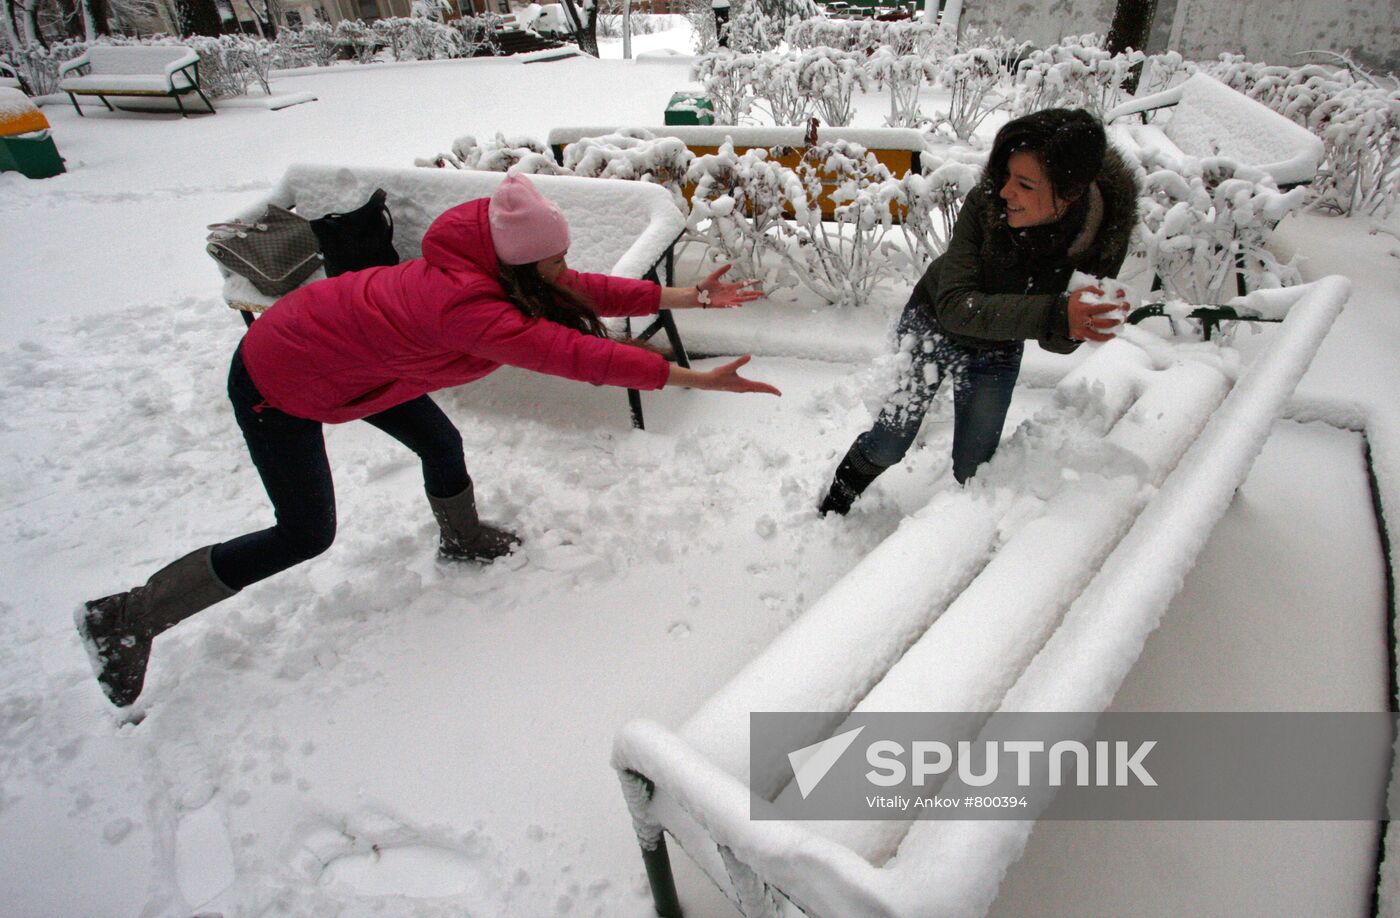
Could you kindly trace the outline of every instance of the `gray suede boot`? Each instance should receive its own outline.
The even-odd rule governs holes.
[[[522,543],[514,533],[480,522],[474,499],[474,486],[470,481],[465,490],[452,497],[442,498],[427,495],[433,514],[440,528],[439,557],[444,560],[490,562],[509,553]]]
[[[75,624],[92,663],[94,672],[105,693],[114,705],[123,708],[133,703],[141,693],[153,638],[191,615],[237,593],[219,581],[212,568],[210,558],[211,546],[206,546],[179,559],[152,575],[145,584],[126,592],[87,602],[74,613]]]

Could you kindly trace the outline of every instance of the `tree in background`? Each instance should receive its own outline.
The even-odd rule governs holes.
[[[581,16],[574,0],[563,0],[563,4],[574,32],[576,42],[582,52],[595,57],[599,56],[597,37],[598,5],[594,0],[583,0],[585,16]]]
[[[202,35],[216,37],[223,33],[223,25],[221,16],[214,0],[174,0],[179,22],[179,27],[182,35]]]
[[[1124,53],[1129,48],[1140,50],[1145,48],[1158,0],[1118,0],[1107,40],[1107,50],[1114,54]]]

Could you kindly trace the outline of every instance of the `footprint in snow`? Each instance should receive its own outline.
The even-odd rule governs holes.
[[[176,881],[181,894],[187,903],[196,908],[208,904],[232,885],[236,877],[233,854],[221,804],[217,796],[198,808],[182,814],[176,831],[175,864]]]

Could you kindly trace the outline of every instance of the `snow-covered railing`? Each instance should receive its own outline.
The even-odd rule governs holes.
[[[1175,107],[1164,127],[1154,124],[1127,124],[1118,135],[1122,139],[1124,132],[1136,146],[1151,150],[1165,159],[1224,157],[1267,173],[1280,187],[1312,182],[1323,160],[1323,142],[1316,135],[1262,104],[1234,90],[1205,73],[1197,73],[1175,87],[1128,101],[1105,114],[1106,122],[1165,107]]]
[[[749,716],[754,711],[1096,711],[1107,708],[1255,459],[1349,293],[1347,280],[1331,276],[1315,283],[1270,293],[1270,308],[1287,316],[1260,355],[1241,369],[1237,352],[1203,344],[1173,344],[1134,328],[1100,348],[1057,386],[1056,405],[1021,426],[966,490],[942,492],[854,568],[675,732],[645,721],[627,724],[616,739],[614,755],[662,915],[674,913],[664,836],[670,833],[746,916],[777,916],[796,902],[809,917],[981,915],[991,905],[1006,869],[1020,855],[1034,821],[805,822],[751,819],[750,806],[786,813],[794,776],[785,756],[750,763]],[[828,733],[783,737],[790,751],[820,741]]]

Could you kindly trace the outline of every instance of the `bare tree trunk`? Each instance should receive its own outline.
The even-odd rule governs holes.
[[[79,7],[81,11],[85,37],[88,42],[92,42],[99,36],[111,35],[108,0],[81,0]]]
[[[181,35],[203,35],[216,37],[222,33],[222,20],[214,0],[175,0],[179,20],[178,24]]]
[[[579,47],[583,52],[595,57],[599,57],[599,53],[596,35],[597,13],[597,3],[595,2],[587,8],[587,20],[581,17],[574,0],[563,0],[565,9],[575,33],[575,39]]]
[[[1130,48],[1140,50],[1146,47],[1148,35],[1154,16],[1157,0],[1118,0],[1107,40],[1107,50],[1114,54],[1121,53]]]
[[[19,28],[15,13],[15,9],[11,0],[0,0],[0,20],[3,20],[3,33],[6,44],[14,51],[18,51],[22,45],[19,35]]]
[[[42,32],[39,24],[38,13],[39,0],[28,0],[23,9],[24,14],[23,21],[27,43],[37,43],[48,49],[49,44]]]

